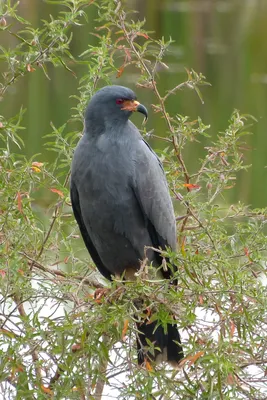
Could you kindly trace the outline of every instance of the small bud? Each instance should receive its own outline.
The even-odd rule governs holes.
[[[37,41],[33,39],[31,42],[32,47],[33,46],[36,46],[37,45]]]
[[[27,71],[30,72],[34,72],[35,70],[36,69],[32,67],[31,64],[27,64]]]
[[[0,20],[0,25],[1,27],[5,27],[7,24],[7,22],[5,18],[3,17],[1,17]]]
[[[38,167],[38,168],[43,166],[44,164],[45,163],[34,161],[36,162],[32,162],[32,166]]]
[[[211,190],[213,186],[211,182],[208,182],[206,186],[207,189],[210,190]]]

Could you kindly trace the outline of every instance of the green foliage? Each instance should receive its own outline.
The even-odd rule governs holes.
[[[242,151],[251,117],[234,111],[225,132],[220,132],[216,142],[210,144],[196,171],[185,165],[182,152],[202,135],[208,137],[208,128],[200,119],[192,121],[186,116],[168,114],[167,100],[179,90],[190,88],[201,98],[199,87],[205,83],[205,77],[193,71],[187,71],[187,80],[160,94],[155,80],[160,80],[159,66],[165,67],[164,56],[173,41],[158,40],[146,32],[144,22],[132,15],[121,1],[58,0],[49,2],[59,6],[61,12],[52,16],[38,30],[20,16],[19,4],[8,1],[1,5],[0,32],[16,38],[13,47],[1,48],[1,59],[5,67],[0,90],[4,102],[11,86],[28,73],[33,73],[40,66],[49,80],[47,65],[71,71],[71,63],[84,63],[88,72],[80,77],[79,90],[70,120],[59,128],[51,124],[52,130],[46,137],[46,147],[56,154],[54,164],[47,165],[39,154],[28,160],[19,153],[23,143],[20,135],[25,109],[10,119],[0,116],[1,151],[0,156],[0,232],[1,254],[0,280],[1,302],[0,335],[0,368],[1,392],[5,398],[16,399],[86,399],[100,398],[104,384],[112,386],[118,399],[266,399],[266,304],[266,210],[251,210],[246,204],[227,205],[223,194],[235,184],[237,172],[248,167],[243,162]],[[81,241],[71,210],[68,189],[72,153],[81,132],[72,130],[72,121],[78,121],[82,124],[85,105],[96,90],[117,76],[127,73],[128,68],[135,68],[139,75],[137,85],[155,94],[154,112],[161,114],[166,123],[166,133],[162,139],[168,146],[159,153],[164,165],[177,212],[178,252],[164,252],[177,267],[178,288],[170,287],[166,280],[159,280],[151,267],[143,266],[135,281],[113,282],[104,296],[100,289],[108,285],[99,277]],[[142,311],[137,311],[133,299],[143,297],[146,306],[156,312],[151,316],[166,325],[174,315],[181,330],[186,357],[177,371],[172,371],[163,365],[138,369],[135,348],[135,320],[142,317]],[[97,28],[88,27],[98,39],[98,44],[87,48],[77,58],[70,50],[73,28],[87,23],[86,12],[95,5],[98,9]],[[147,343],[152,352],[154,343]]]

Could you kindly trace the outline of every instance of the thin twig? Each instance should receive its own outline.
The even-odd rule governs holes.
[[[267,364],[267,359],[262,359],[264,360],[253,360],[246,362],[248,363],[243,363],[240,367],[240,368],[244,369],[242,368],[247,368],[248,366],[255,365],[262,365]]]
[[[59,276],[64,278],[69,279],[70,277],[74,279],[82,282],[95,288],[101,288],[105,287],[105,286],[93,279],[87,278],[80,276],[71,276],[68,274],[60,270],[55,270],[48,267],[43,266],[42,264],[34,259],[23,252],[19,252],[19,254],[21,254],[30,261],[33,267],[43,271],[44,272],[51,274],[55,276]]]
[[[44,250],[45,245],[47,242],[53,229],[54,225],[59,214],[59,211],[62,206],[65,203],[62,201],[58,203],[57,203],[54,209],[52,220],[49,227],[45,237],[43,241],[42,245],[37,256],[37,260],[40,258]],[[68,183],[70,176],[70,169],[64,181],[63,187],[66,187]]]
[[[109,359],[104,359],[100,361],[100,364],[98,369],[99,373],[99,377],[96,384],[96,388],[94,394],[94,398],[98,400],[101,400],[105,384],[105,379],[103,379],[103,377],[104,375],[105,377]],[[104,334],[103,337],[103,343],[107,346],[109,342],[108,336]]]
[[[34,347],[33,349],[30,343],[29,345],[30,349],[30,354],[31,354],[35,370],[36,377],[38,381],[42,384],[42,378],[41,369],[38,365],[39,361],[39,357],[37,352]],[[13,298],[14,301],[17,306],[18,311],[21,317],[22,322],[24,325],[26,330],[27,330],[26,323],[27,315],[25,311],[23,302],[15,295]]]

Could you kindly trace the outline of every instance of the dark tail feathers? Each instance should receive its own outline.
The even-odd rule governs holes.
[[[147,360],[151,360],[157,363],[164,361],[166,361],[174,367],[177,367],[178,363],[184,356],[179,332],[176,324],[167,324],[167,331],[165,334],[162,326],[158,326],[156,330],[155,329],[157,325],[157,321],[148,324],[145,322],[137,323],[137,327],[139,332],[137,338],[138,364],[141,365]],[[155,354],[151,354],[148,350],[148,345],[146,339],[147,339],[154,344],[155,350]],[[161,350],[156,349],[157,348]]]

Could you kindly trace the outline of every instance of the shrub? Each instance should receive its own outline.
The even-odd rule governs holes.
[[[49,2],[56,4],[60,12],[43,21],[41,27],[35,28],[19,14],[19,4],[8,1],[2,5],[1,33],[15,37],[14,47],[1,46],[1,58],[4,69],[0,90],[3,101],[8,101],[8,90],[29,74],[40,68],[48,79],[51,68],[64,68],[72,75],[72,65],[82,64],[88,71],[79,77],[79,92],[74,97],[76,103],[70,119],[62,126],[51,125],[51,131],[46,137],[46,148],[55,153],[54,162],[49,164],[40,154],[30,158],[24,156],[22,135],[24,109],[10,118],[0,115],[1,154],[0,158],[1,188],[0,236],[1,248],[0,287],[1,291],[0,364],[1,392],[6,399],[56,398],[61,399],[100,398],[103,390],[111,396],[123,399],[139,398],[144,399],[266,399],[266,288],[264,284],[266,251],[266,209],[252,210],[244,204],[228,205],[223,195],[235,182],[237,172],[246,168],[242,156],[242,144],[252,118],[234,110],[228,128],[204,149],[206,154],[193,172],[184,160],[184,150],[203,135],[208,138],[209,127],[200,120],[192,121],[186,116],[170,113],[166,104],[168,99],[182,89],[194,90],[201,100],[200,86],[206,84],[205,77],[188,69],[186,80],[162,94],[157,85],[159,66],[167,67],[163,59],[172,41],[154,39],[146,30],[144,22],[137,20],[121,1],[58,0]],[[148,278],[145,272],[140,273],[135,282],[109,284],[100,278],[79,237],[79,232],[70,207],[69,190],[69,171],[73,150],[81,134],[81,129],[73,130],[76,122],[81,126],[85,105],[98,88],[133,69],[138,72],[137,86],[154,94],[153,110],[165,120],[166,128],[161,141],[167,146],[158,151],[163,162],[176,207],[179,249],[177,253],[164,252],[177,267],[178,290],[170,289],[167,281]],[[163,324],[168,322],[171,312],[179,322],[186,356],[179,370],[173,371],[164,366],[150,366],[146,369],[137,367],[134,321],[137,313],[132,300],[141,296],[147,305],[156,309],[156,316]],[[88,27],[97,38],[97,44],[88,46],[79,56],[73,56],[70,46],[73,34],[79,36],[79,29],[87,23],[87,13],[90,7],[98,7],[97,28]],[[94,290],[108,286],[112,289],[106,296],[98,298]],[[158,137],[158,132],[148,132],[143,128],[144,137]],[[48,206],[40,202],[41,197],[50,199]]]

